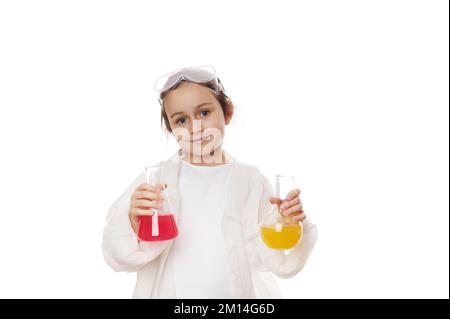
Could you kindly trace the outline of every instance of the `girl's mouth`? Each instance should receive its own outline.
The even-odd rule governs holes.
[[[190,142],[194,143],[199,144],[205,143],[211,140],[212,136],[210,135],[208,136],[199,138],[194,140],[190,140]]]

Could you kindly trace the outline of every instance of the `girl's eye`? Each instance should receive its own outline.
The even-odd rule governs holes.
[[[184,124],[185,122],[185,118],[181,118],[177,120],[176,123],[177,124]]]
[[[203,116],[207,116],[210,112],[211,111],[204,110],[200,112],[200,115]]]

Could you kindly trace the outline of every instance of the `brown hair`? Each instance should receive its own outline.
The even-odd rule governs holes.
[[[213,94],[219,103],[225,117],[226,118],[232,114],[233,105],[230,98],[224,93],[224,90],[218,90],[216,84],[214,80],[208,82],[202,83],[196,83],[211,89],[216,92],[219,91],[219,94]],[[171,133],[173,128],[170,127],[170,123],[165,110],[164,106],[162,104],[161,109],[161,126],[164,126],[167,131]],[[185,82],[185,80],[181,80],[178,84],[171,88],[167,90],[160,93],[160,100],[163,101],[166,96],[172,91],[176,89],[182,82]],[[219,84],[220,82],[219,78],[218,80]],[[223,89],[223,84],[222,87]]]

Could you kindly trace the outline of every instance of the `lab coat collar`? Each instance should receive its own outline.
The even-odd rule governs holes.
[[[179,150],[172,154],[172,155],[169,159],[169,161],[175,164],[176,164],[180,163],[183,158],[183,156],[180,148]],[[236,161],[236,159],[229,153],[225,150],[222,150],[223,153],[225,158],[225,162],[228,163],[232,163]]]

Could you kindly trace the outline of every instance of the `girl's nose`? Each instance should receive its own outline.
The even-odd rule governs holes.
[[[201,135],[201,133],[203,130],[203,124],[201,120],[193,120],[195,121],[191,121],[190,130],[191,137],[192,136]]]

